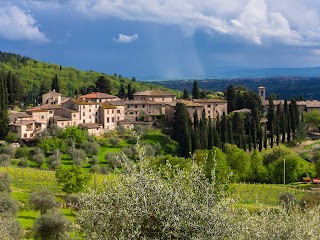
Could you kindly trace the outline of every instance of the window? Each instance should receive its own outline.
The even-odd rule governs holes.
[[[117,117],[118,122],[119,121],[119,117]]]
[[[120,110],[117,110],[117,113],[120,113]]]
[[[137,108],[137,105],[135,105],[135,108]]]
[[[33,133],[32,134],[31,132],[30,137],[33,137]]]
[[[107,117],[107,123],[109,123],[109,117]]]
[[[210,106],[212,105],[207,105],[208,108],[212,107]]]
[[[142,108],[145,108],[145,105],[142,105]]]
[[[164,101],[164,97],[162,97],[162,101]]]
[[[89,109],[89,112],[91,112],[91,109]]]
[[[83,105],[83,109],[85,109],[85,105]]]
[[[91,115],[89,115],[89,119],[91,119]]]
[[[27,138],[27,134],[24,134],[24,138]]]
[[[83,123],[85,123],[85,119],[84,118]]]
[[[73,114],[74,119],[76,116],[76,114]]]
[[[95,114],[97,117],[98,112],[96,112]]]
[[[60,123],[63,125],[61,126],[64,126],[64,122]]]
[[[112,121],[113,123],[115,119],[113,118],[115,117],[112,117]]]
[[[50,109],[49,114],[52,114],[54,112],[51,110]]]
[[[130,112],[131,116],[133,113],[134,112]]]
[[[174,97],[172,97],[172,100],[174,100]]]
[[[109,110],[107,110],[107,114],[109,114]]]
[[[83,112],[83,116],[85,116],[85,112]]]
[[[114,110],[112,110],[112,114],[114,114]]]

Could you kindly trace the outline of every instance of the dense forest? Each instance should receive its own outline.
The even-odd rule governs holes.
[[[165,87],[148,83],[144,83],[137,81],[135,77],[127,78],[115,73],[110,75],[93,71],[83,71],[70,67],[64,67],[60,65],[43,62],[15,54],[2,52],[0,50],[0,72],[5,75],[5,78],[12,78],[15,82],[15,87],[21,86],[20,93],[22,98],[26,104],[34,103],[35,100],[39,101],[41,94],[51,89],[54,77],[59,79],[59,92],[64,96],[72,97],[79,94],[84,94],[93,90],[95,90],[96,81],[102,76],[110,82],[110,94],[117,95],[123,93],[123,89],[128,90],[129,87],[133,91],[137,90],[141,91],[156,88],[165,89]]]

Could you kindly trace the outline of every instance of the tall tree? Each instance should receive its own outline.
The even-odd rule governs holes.
[[[120,88],[118,93],[118,97],[123,99],[125,96],[125,88],[123,83],[121,83]]]
[[[198,82],[196,79],[193,84],[192,93],[193,100],[194,99],[199,99],[200,97],[200,91],[198,86]]]
[[[231,85],[227,87],[226,91],[225,95],[226,93],[226,99],[228,102],[228,107],[227,105],[228,111],[229,112],[231,112],[237,109],[237,99],[236,92],[233,86]]]
[[[52,92],[53,90],[59,93],[60,93],[60,82],[58,77],[56,73],[52,80],[51,88]]]
[[[131,99],[132,101],[133,97],[132,93],[133,95],[132,86],[130,82],[127,87],[127,96],[130,101]]]
[[[181,156],[187,157],[191,156],[189,155],[192,150],[191,141],[191,121],[185,104],[181,103],[177,103],[176,106],[173,122],[173,125],[172,138],[178,142],[180,147],[180,152]]]
[[[100,76],[96,82],[96,87],[97,91],[104,93],[110,94],[111,92],[111,84],[110,80],[105,78],[105,76]]]
[[[272,124],[275,120],[275,111],[274,107],[273,100],[272,98],[269,98],[268,103],[269,103],[267,115],[267,128],[270,132]]]
[[[211,119],[209,116],[208,129],[208,150],[211,150],[214,145],[213,124]]]
[[[6,136],[8,132],[8,126],[9,122],[8,117],[8,98],[6,82],[4,75],[5,74],[0,74],[0,139],[4,139]]]
[[[185,87],[184,89],[182,99],[186,99],[186,100],[190,99],[190,97],[187,89]]]

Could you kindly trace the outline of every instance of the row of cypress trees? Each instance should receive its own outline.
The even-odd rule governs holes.
[[[204,110],[199,118],[197,111],[193,114],[193,122],[190,117],[185,104],[177,102],[175,116],[173,121],[172,134],[172,138],[178,142],[180,146],[180,152],[181,156],[188,157],[197,149],[211,149],[215,146],[224,150],[225,143],[235,144],[242,149],[250,151],[258,148],[260,152],[264,148],[272,147],[276,145],[294,140],[296,131],[299,124],[299,115],[298,106],[294,98],[290,103],[284,100],[284,105],[279,104],[276,111],[272,100],[269,100],[267,119],[269,121],[263,121],[260,111],[256,108],[252,108],[251,113],[243,113],[235,112],[228,115],[224,112],[220,118],[219,116],[213,121],[207,118]]]

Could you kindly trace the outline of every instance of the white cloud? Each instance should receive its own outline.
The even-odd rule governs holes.
[[[201,29],[214,33],[228,34],[242,37],[251,41],[257,44],[264,44],[264,42],[278,42],[286,45],[301,46],[305,46],[320,45],[320,4],[318,1],[304,0],[236,0],[171,0],[71,0],[71,3],[76,5],[77,9],[83,12],[92,18],[107,17],[113,17],[131,21],[140,21],[153,22],[178,25],[188,33],[192,33],[195,29]]]
[[[16,6],[9,6],[0,8],[0,37],[11,40],[34,40],[42,42],[47,42],[48,40],[44,34],[39,30],[36,20],[29,14],[25,12]]]
[[[119,43],[130,43],[135,41],[138,40],[139,36],[138,38],[138,34],[131,35],[127,35],[119,33],[117,38],[113,38],[113,41]]]

